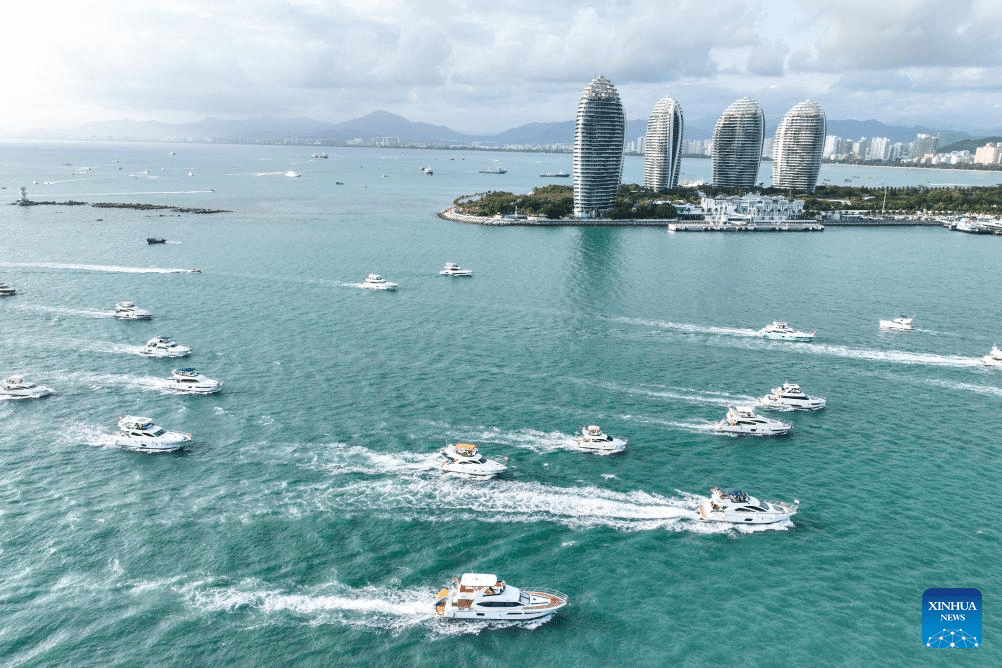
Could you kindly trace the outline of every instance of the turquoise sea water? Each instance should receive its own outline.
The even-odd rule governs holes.
[[[337,149],[328,160],[310,160],[310,147],[8,142],[0,145],[0,199],[11,202],[23,184],[33,199],[142,202],[232,210],[208,216],[80,207],[0,207],[0,279],[19,291],[1,302],[0,375],[19,373],[58,392],[44,401],[0,401],[0,660],[7,665],[702,665],[741,662],[751,665],[999,663],[1000,533],[993,509],[1000,464],[1002,373],[978,362],[1000,335],[998,287],[1000,240],[937,229],[830,229],[821,234],[669,234],[662,229],[489,228],[444,222],[433,215],[457,196],[492,189],[524,191],[543,182],[538,173],[569,168],[569,156]],[[433,618],[431,598],[454,574],[493,571],[512,584],[560,589],[572,604],[550,621],[500,629]],[[719,437],[707,429],[732,403],[751,401],[787,379],[829,399],[820,414],[781,414],[796,425],[789,439],[757,440]],[[930,587],[976,587],[985,596],[983,646],[947,655],[923,646],[921,596]],[[802,500],[793,522],[754,530],[699,524],[687,517],[713,484],[739,486],[764,499]],[[140,414],[195,436],[188,453],[153,457],[108,446],[117,415]],[[490,483],[440,477],[427,462],[447,440],[474,440],[486,454],[510,456],[509,474]],[[219,395],[187,397],[163,393],[157,381],[182,364],[226,383]],[[574,451],[564,445],[583,423],[631,439],[627,453],[603,458]],[[816,343],[794,344],[760,340],[752,332],[776,318],[819,332]],[[135,348],[162,333],[195,351],[182,362],[141,358]],[[111,307],[125,298],[155,312],[151,322],[116,322]],[[370,293],[355,286],[371,270],[401,284],[397,293]],[[916,332],[880,333],[877,320],[915,311]],[[474,268],[472,280],[437,276],[446,260]],[[639,159],[630,159],[623,180],[640,181]],[[502,161],[507,175],[477,174]],[[925,180],[940,172],[896,170]],[[166,236],[166,246],[148,246],[146,236]]]

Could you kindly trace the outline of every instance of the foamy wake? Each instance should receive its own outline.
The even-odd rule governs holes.
[[[476,634],[493,627],[514,626],[533,628],[540,626],[547,619],[528,622],[485,622],[450,620],[437,617],[432,606],[437,587],[410,587],[375,586],[353,587],[336,581],[306,588],[301,591],[292,591],[255,579],[207,578],[193,581],[180,579],[136,583],[132,588],[135,593],[165,589],[179,595],[191,608],[208,613],[250,612],[259,614],[266,621],[272,617],[276,623],[287,623],[289,616],[297,616],[308,626],[335,625],[370,630],[388,631],[395,635],[418,626],[424,626],[431,635]]]
[[[564,450],[582,451],[575,442],[575,435],[565,433],[558,431],[547,432],[531,429],[524,429],[512,431],[502,430],[497,428],[475,427],[458,432],[460,440],[471,440],[476,443],[502,444],[532,451],[538,453],[545,453]],[[481,450],[489,456],[492,447],[488,446]]]
[[[155,267],[135,267],[112,265],[101,265],[66,263],[0,263],[2,267],[51,269],[60,270],[71,270],[92,271],[116,273],[149,273],[160,274],[183,273],[196,273],[194,269]]]
[[[975,367],[980,365],[980,358],[899,351],[885,351],[858,349],[849,348],[845,346],[827,344],[807,343],[793,343],[791,348],[838,357],[904,364],[911,364],[953,367]]]
[[[758,398],[746,395],[684,387],[666,386],[628,386],[607,382],[591,383],[587,381],[581,381],[608,391],[643,396],[655,399],[721,406],[725,407],[737,404],[754,404]]]
[[[395,474],[439,472],[436,457],[437,451],[430,451],[426,453],[410,452],[384,453],[363,447],[336,443],[329,452],[328,461],[319,464],[319,468],[333,474],[349,474],[354,473],[371,474],[397,473]]]
[[[30,305],[20,306],[16,308],[29,311],[37,311],[62,315],[68,315],[92,318],[112,318],[114,315],[114,311],[106,311],[94,309],[55,307],[40,305]]]
[[[648,326],[676,331],[693,333],[726,335],[744,337],[757,337],[759,330],[746,328],[721,327],[702,325],[690,323],[679,323],[668,321],[623,317],[617,317],[610,320],[630,324]]]
[[[1002,388],[988,385],[979,385],[968,383],[964,383],[935,379],[924,379],[923,382],[927,384],[940,387],[951,390],[967,391],[997,397],[1002,397]]]
[[[109,386],[125,387],[135,389],[159,391],[165,393],[173,392],[172,385],[167,379],[149,376],[142,376],[118,374],[78,374],[79,380],[93,388]]]

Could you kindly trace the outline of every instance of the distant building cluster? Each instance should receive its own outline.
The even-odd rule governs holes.
[[[677,188],[682,154],[710,155],[713,159],[713,185],[721,187],[754,188],[763,156],[772,156],[774,185],[793,190],[811,192],[815,189],[826,139],[826,116],[820,105],[809,100],[796,105],[785,115],[774,138],[765,138],[764,112],[757,101],[745,96],[731,104],[720,117],[709,142],[684,140],[684,115],[678,102],[669,96],[659,99],[650,113],[646,136],[626,143],[625,117],[618,92],[608,79],[600,75],[585,87],[578,104],[573,147],[574,215],[580,218],[600,218],[612,207],[622,174],[624,151],[643,153],[645,186],[659,191]]]
[[[836,162],[864,161],[895,162],[930,165],[935,164],[964,164],[968,161],[969,151],[960,151],[950,154],[937,154],[938,136],[919,132],[913,141],[906,143],[893,141],[886,137],[847,139],[832,135],[825,136],[823,155],[825,160]]]

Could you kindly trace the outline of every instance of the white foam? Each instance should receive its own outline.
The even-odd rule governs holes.
[[[711,326],[688,323],[678,323],[667,321],[622,317],[617,317],[610,320],[624,323],[641,325],[686,332],[725,335],[744,337],[757,337],[759,330],[744,328],[722,327]]]
[[[193,273],[193,269],[154,267],[136,267],[112,265],[99,265],[87,264],[42,262],[40,263],[0,263],[2,267],[33,268],[64,270],[75,270],[117,273],[153,273],[160,274],[183,273]]]
[[[923,379],[923,382],[930,385],[941,387],[952,390],[967,391],[997,397],[1002,397],[1002,388],[988,385],[980,385],[950,381],[938,379]]]
[[[373,474],[392,473],[413,473],[437,471],[436,456],[434,452],[423,453],[411,452],[378,452],[364,447],[337,443],[332,445],[328,453],[329,458],[335,460],[319,464],[320,468],[334,474],[359,473]]]

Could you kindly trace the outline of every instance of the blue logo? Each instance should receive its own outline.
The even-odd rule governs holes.
[[[923,609],[922,622],[923,644],[931,648],[975,648],[980,646],[982,641],[982,595],[978,589],[968,588],[930,588],[924,592],[922,602]]]

